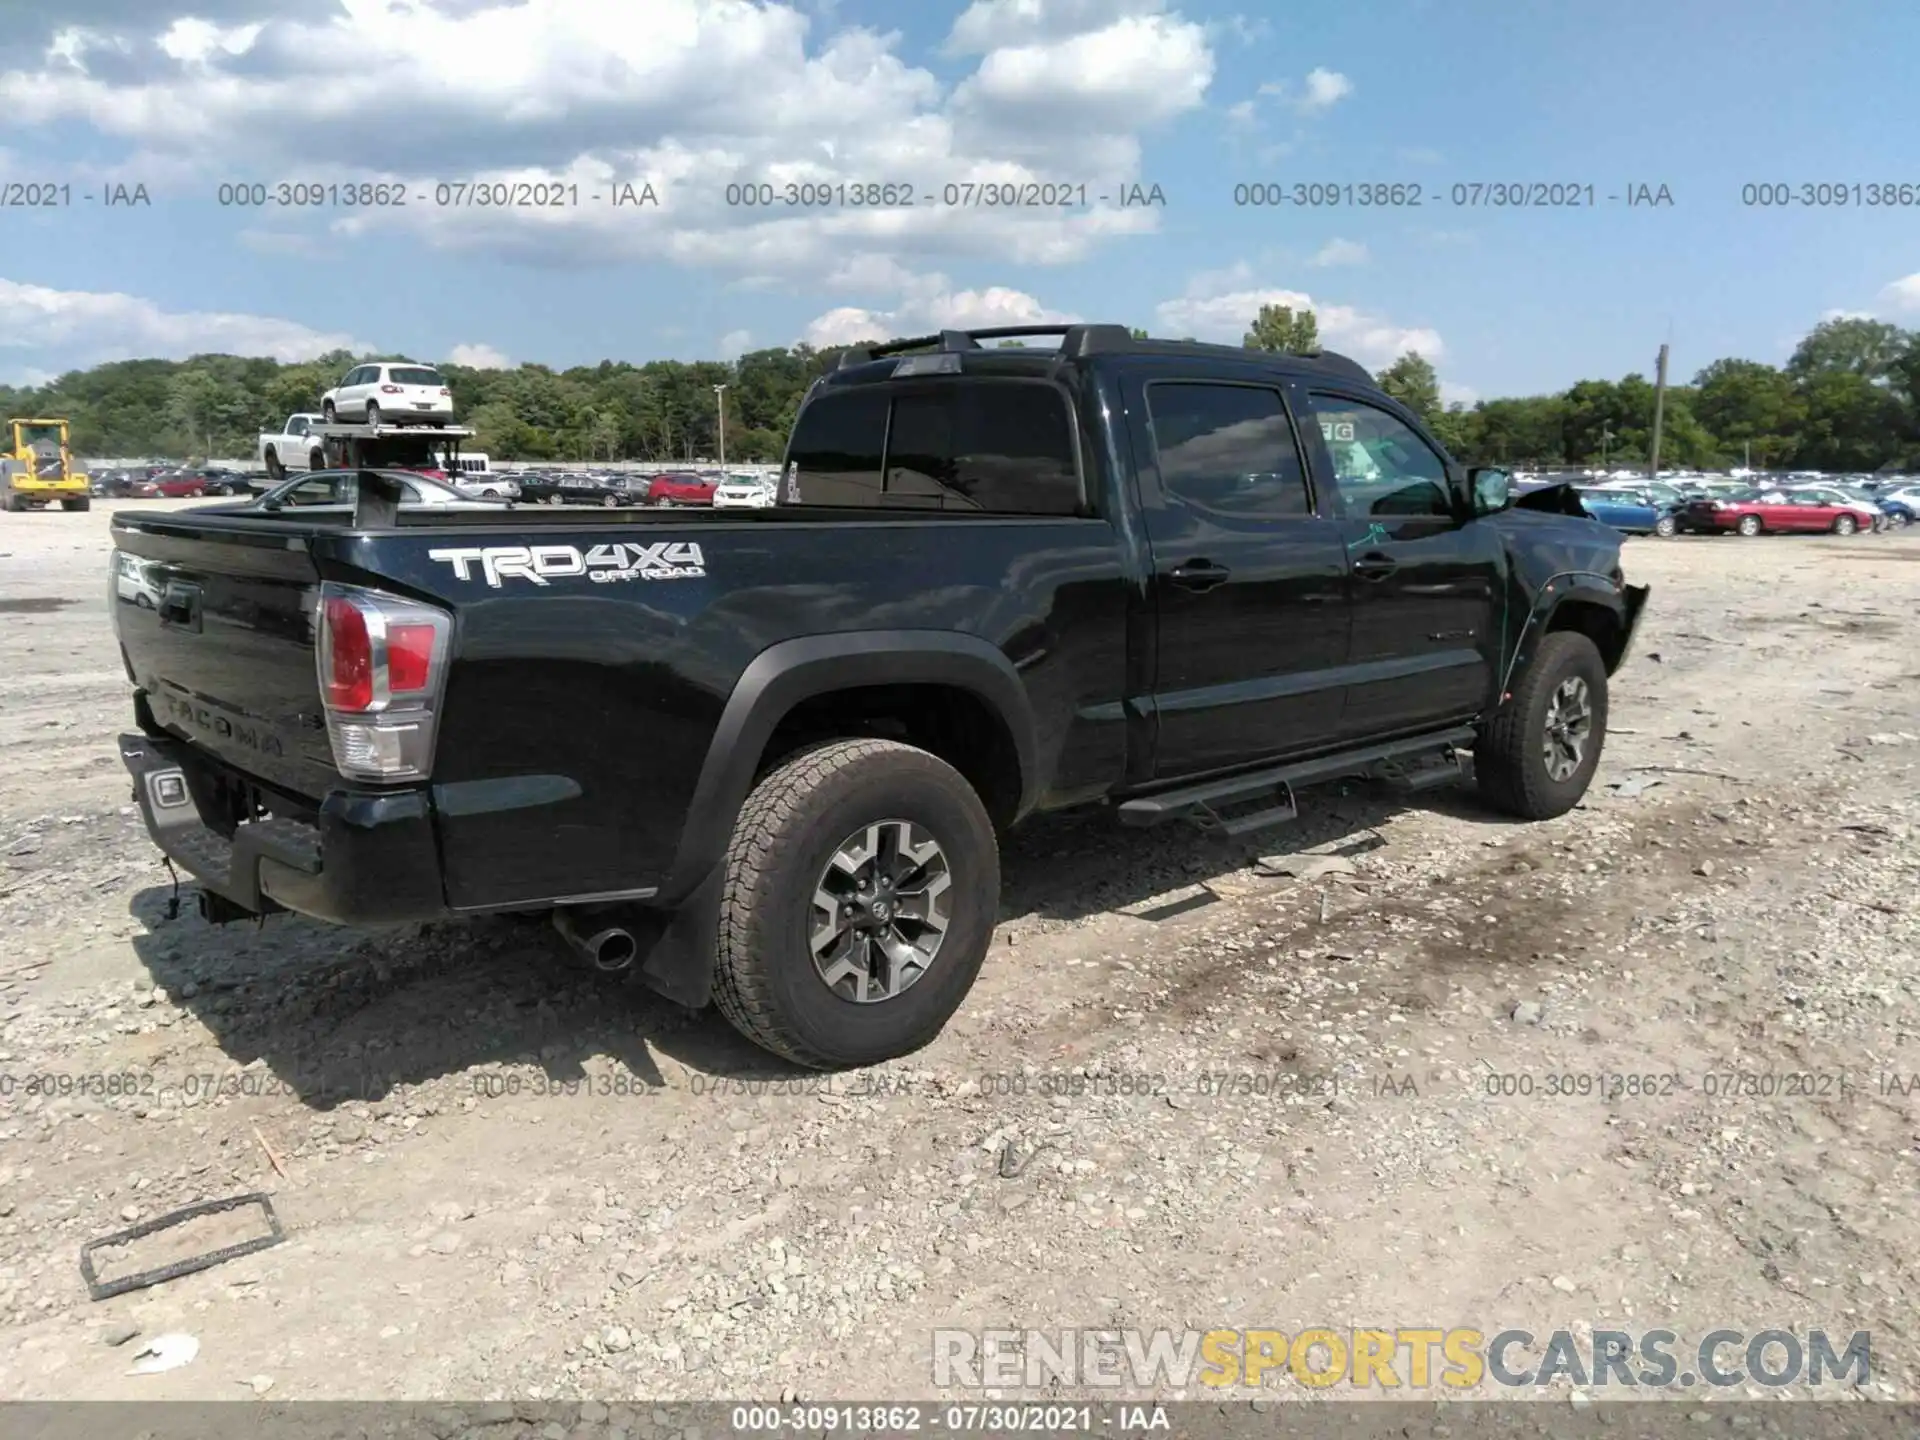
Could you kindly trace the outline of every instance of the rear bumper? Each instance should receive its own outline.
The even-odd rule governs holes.
[[[119,736],[120,754],[134,780],[134,798],[155,845],[204,889],[251,915],[286,910],[345,925],[375,925],[442,917],[446,909],[429,797],[423,790],[376,794],[337,791],[325,797],[314,825],[279,817],[239,824],[230,839],[206,823],[195,791],[204,792],[209,779],[189,746],[139,733]]]

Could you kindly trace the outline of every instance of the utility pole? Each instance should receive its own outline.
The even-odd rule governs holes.
[[[1609,421],[1603,421],[1603,427],[1602,431],[1603,459],[1602,469],[1607,470],[1609,462],[1611,433]]]
[[[1656,372],[1656,400],[1648,472],[1648,480],[1657,480],[1663,421],[1664,399],[1667,377],[1669,346],[1663,343],[1658,352]]]
[[[719,460],[720,466],[724,469],[726,461],[725,440],[725,414],[724,395],[728,386],[723,383],[712,386],[717,397]]]

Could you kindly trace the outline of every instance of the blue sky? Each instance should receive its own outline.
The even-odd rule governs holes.
[[[1107,0],[812,0],[787,6],[714,0],[31,0],[0,82],[0,181],[71,184],[70,208],[0,207],[0,380],[21,382],[109,358],[230,350],[296,359],[342,343],[432,358],[574,363],[723,356],[747,347],[1022,320],[1101,319],[1234,340],[1262,300],[1309,299],[1328,343],[1377,368],[1408,347],[1429,352],[1455,397],[1529,393],[1640,369],[1670,340],[1679,378],[1724,354],[1776,361],[1823,315],[1860,312],[1920,325],[1920,210],[1743,206],[1746,182],[1920,182],[1920,158],[1903,113],[1920,13],[1884,3],[1656,0],[1384,0],[1306,7]],[[991,179],[1162,188],[1164,208],[1032,211],[728,208],[727,183],[902,181],[921,196]],[[436,184],[472,177],[655,185],[658,207],[473,211],[433,205]],[[379,213],[220,207],[221,182],[394,180],[429,203]],[[1237,183],[1417,183],[1427,203],[1411,208],[1235,206]],[[1595,208],[1501,210],[1448,204],[1454,184],[1508,181],[1593,185]],[[152,206],[111,210],[78,198],[111,183],[145,183]],[[1635,209],[1605,198],[1642,184],[1671,191],[1672,205]]]

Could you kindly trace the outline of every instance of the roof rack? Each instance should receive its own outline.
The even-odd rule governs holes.
[[[1098,324],[995,326],[969,330],[945,330],[936,334],[893,341],[879,346],[855,346],[841,353],[837,368],[848,368],[882,357],[923,349],[953,352],[982,349],[980,341],[1030,337],[1061,336],[1060,354],[1071,357],[1128,350],[1135,342],[1127,326]]]
[[[885,357],[921,350],[954,353],[983,349],[980,341],[1031,337],[1060,336],[1059,356],[1068,360],[1098,354],[1136,353],[1141,354],[1189,352],[1199,350],[1219,354],[1246,353],[1243,348],[1190,341],[1136,338],[1129,327],[1115,324],[1055,324],[994,327],[965,330],[944,330],[935,334],[891,341],[883,345],[850,347],[840,353],[836,369],[847,369]],[[1289,353],[1290,358],[1305,360],[1326,371],[1373,384],[1372,373],[1348,357],[1330,351],[1316,350]]]

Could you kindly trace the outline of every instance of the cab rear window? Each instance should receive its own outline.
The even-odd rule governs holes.
[[[389,371],[391,383],[435,387],[446,387],[446,381],[438,372],[423,368],[396,367]]]
[[[1069,408],[1062,394],[1050,384],[999,380],[967,380],[905,387],[873,386],[819,393],[802,411],[788,453],[785,503],[1005,515],[1072,516],[1086,510]]]

